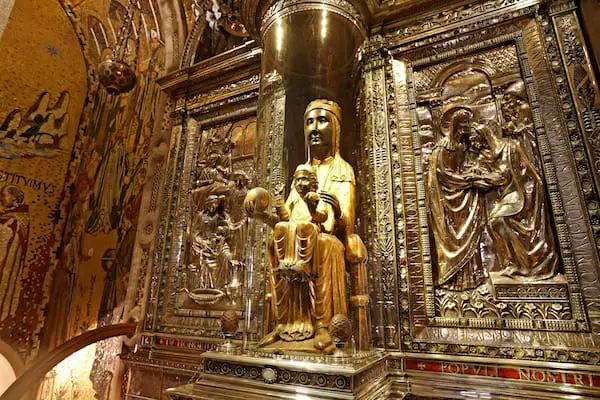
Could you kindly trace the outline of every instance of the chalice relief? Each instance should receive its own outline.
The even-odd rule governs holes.
[[[275,328],[260,341],[259,347],[280,348],[292,350],[331,353],[334,349],[333,341],[329,330],[332,317],[337,314],[346,316],[348,312],[348,301],[346,293],[346,270],[365,267],[366,251],[361,238],[354,233],[355,203],[355,182],[353,169],[339,154],[341,110],[337,103],[327,100],[315,100],[309,104],[304,115],[304,132],[309,154],[308,161],[296,168],[289,196],[285,202],[281,198],[275,200],[276,213],[269,212],[270,195],[263,188],[255,188],[248,193],[245,200],[245,209],[249,216],[260,220],[273,228],[273,236],[269,246],[270,276],[270,289]],[[366,293],[352,293],[351,301],[354,306],[365,308],[369,301]],[[367,274],[359,274],[362,280]]]

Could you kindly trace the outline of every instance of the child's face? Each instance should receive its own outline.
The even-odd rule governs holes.
[[[314,174],[307,173],[305,170],[294,175],[294,185],[298,193],[302,196],[306,194],[312,190],[314,190],[314,184],[313,184],[316,180]]]
[[[469,141],[472,147],[477,150],[481,150],[485,148],[486,144],[484,139],[479,132],[473,130],[470,136],[469,137]]]

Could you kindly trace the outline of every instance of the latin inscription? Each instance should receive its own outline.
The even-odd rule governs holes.
[[[584,372],[577,372],[538,368],[522,367],[502,367],[489,365],[452,362],[437,362],[421,360],[406,360],[406,369],[430,372],[435,372],[447,375],[461,375],[482,376],[492,378],[510,379],[538,383],[550,383],[574,385],[590,387],[600,387],[600,375],[597,375]]]
[[[28,178],[24,176],[6,171],[0,169],[0,182],[10,182],[11,184],[22,185],[32,188],[38,191],[42,191],[48,195],[54,194],[56,190],[56,185],[40,181],[33,178]]]

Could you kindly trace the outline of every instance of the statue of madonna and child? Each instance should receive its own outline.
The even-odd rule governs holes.
[[[357,339],[359,349],[370,347],[366,274],[366,250],[362,240],[354,231],[356,202],[355,191],[355,178],[353,169],[339,153],[342,115],[339,105],[331,100],[314,100],[307,106],[304,116],[304,132],[309,156],[307,162],[296,167],[289,195],[284,203],[282,198],[274,200],[275,212],[269,210],[270,196],[266,190],[259,188],[252,189],[245,198],[244,206],[248,215],[263,222],[273,228],[273,235],[269,243],[269,281],[271,305],[275,326],[259,343],[259,347],[277,348],[279,343],[284,349],[317,352],[329,354],[335,349],[331,332],[333,316],[348,316],[348,303],[355,307],[354,320],[358,322]],[[346,288],[347,272],[353,282],[349,301]]]

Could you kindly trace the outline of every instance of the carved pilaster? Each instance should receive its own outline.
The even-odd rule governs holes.
[[[373,234],[375,239],[369,241],[369,253],[374,261],[373,267],[380,271],[381,287],[376,299],[376,306],[382,314],[383,331],[377,333],[385,338],[385,345],[391,348],[398,347],[398,333],[397,278],[398,274],[397,255],[397,239],[394,227],[394,195],[392,183],[390,128],[395,129],[395,119],[388,114],[389,107],[394,107],[394,88],[387,85],[386,70],[389,66],[390,60],[386,49],[378,45],[381,42],[374,41],[368,50],[362,81],[363,117],[362,135],[369,165],[368,171],[372,175],[373,221],[375,225]]]
[[[411,337],[411,326],[419,327],[427,324],[426,319],[421,316],[411,315],[409,306],[412,296],[417,303],[426,305],[425,317],[434,318],[432,269],[428,231],[427,215],[423,210],[425,194],[424,190],[421,151],[419,143],[415,105],[410,66],[402,61],[394,60],[386,69],[387,86],[393,91],[393,102],[388,99],[388,108],[390,121],[391,151],[396,222],[398,270],[400,283],[398,289],[400,308],[400,324],[402,335],[402,345],[410,347]],[[409,268],[410,261],[422,264],[424,273],[419,269]],[[417,285],[419,290],[413,291],[411,285]]]
[[[584,135],[581,149],[574,149],[575,158],[578,163],[587,156],[592,167],[591,170],[581,167],[577,167],[582,177],[582,188],[587,202],[597,247],[600,246],[600,206],[596,200],[598,195],[593,196],[600,186],[600,94],[589,55],[585,47],[582,31],[575,10],[575,4],[571,1],[559,2],[551,8],[553,25],[557,36],[562,61],[575,107],[578,124]],[[595,191],[593,184],[595,180]]]

